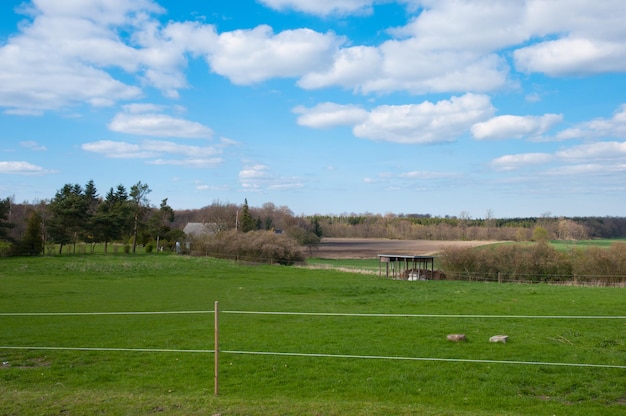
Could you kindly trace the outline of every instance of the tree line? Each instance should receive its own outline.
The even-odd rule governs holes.
[[[575,246],[566,251],[558,250],[545,242],[534,244],[506,244],[484,247],[479,250],[462,247],[445,247],[440,256],[441,266],[445,271],[447,278],[459,280],[477,280],[539,282],[575,282],[579,284],[623,285],[626,280],[626,243],[620,241],[612,244],[609,248],[591,247],[579,248]]]
[[[531,241],[550,240],[577,240],[591,238],[626,238],[626,217],[555,217],[547,213],[537,217],[517,218],[496,218],[489,209],[483,218],[471,218],[468,213],[462,212],[457,216],[433,216],[429,214],[399,214],[345,213],[337,215],[296,215],[286,206],[278,206],[270,202],[257,207],[248,205],[247,199],[241,204],[215,202],[199,209],[173,210],[165,197],[159,206],[152,206],[148,198],[151,191],[148,185],[139,181],[128,189],[122,184],[100,196],[92,180],[85,185],[67,184],[58,190],[51,199],[32,203],[16,203],[10,198],[0,199],[0,249],[3,254],[37,254],[54,245],[61,252],[69,245],[75,251],[76,243],[104,244],[105,252],[111,242],[123,244],[124,250],[135,252],[137,245],[153,248],[172,248],[175,242],[184,240],[183,228],[190,222],[213,224],[218,231],[234,230],[239,232],[268,231],[287,234],[301,245],[312,248],[319,244],[321,237],[377,238],[402,239]]]
[[[135,252],[138,245],[154,247],[170,245],[182,236],[182,231],[171,227],[175,217],[175,211],[167,204],[167,198],[163,199],[159,207],[151,207],[148,195],[151,191],[148,185],[139,181],[128,189],[122,184],[108,190],[104,196],[99,195],[95,183],[91,180],[84,186],[77,184],[66,184],[49,200],[31,204],[16,204],[8,197],[0,201],[0,239],[3,243],[0,247],[4,255],[35,255],[42,254],[46,248],[57,247],[60,254],[68,245],[74,253],[78,242],[91,244],[92,250],[95,244],[104,244],[104,251],[107,252],[109,244],[114,242],[123,243],[125,251]]]

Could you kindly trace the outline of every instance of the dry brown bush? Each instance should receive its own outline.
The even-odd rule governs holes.
[[[484,279],[497,279],[498,275],[507,280],[538,281],[552,281],[559,280],[564,276],[571,276],[571,265],[563,255],[547,244],[540,243],[533,245],[507,244],[475,250],[470,248],[446,248],[441,255],[442,268],[448,276],[465,279],[477,278]]]
[[[233,230],[229,230],[192,242],[192,254],[256,262],[290,264],[304,260],[301,248],[295,241],[286,235],[262,230],[244,233]]]

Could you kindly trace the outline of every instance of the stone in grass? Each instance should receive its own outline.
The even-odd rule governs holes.
[[[459,342],[466,341],[466,337],[465,334],[451,334],[447,335],[447,341]]]
[[[508,336],[506,335],[497,335],[490,337],[489,341],[493,343],[506,343],[508,339]]]

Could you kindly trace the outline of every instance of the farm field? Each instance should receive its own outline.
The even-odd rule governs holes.
[[[371,258],[376,259],[379,254],[423,255],[432,255],[440,251],[446,246],[465,247],[474,247],[496,243],[496,241],[453,241],[431,240],[398,240],[375,238],[368,239],[364,238],[323,238],[321,243],[317,250],[313,251],[313,257],[332,259],[354,259]]]
[[[478,283],[443,281],[411,282],[384,279],[371,275],[278,266],[247,266],[221,260],[162,255],[115,255],[0,259],[0,414],[38,415],[42,414],[287,415],[538,415],[622,415],[626,409],[626,292],[623,288],[577,287]],[[220,395],[213,395],[214,301],[220,303]],[[466,333],[468,342],[454,344],[445,339],[448,333]],[[511,338],[507,344],[489,344],[489,336],[506,333]]]

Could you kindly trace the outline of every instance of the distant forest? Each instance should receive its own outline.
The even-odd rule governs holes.
[[[505,241],[556,240],[572,240],[626,237],[626,217],[556,217],[546,214],[539,217],[517,218],[497,218],[488,210],[484,218],[472,218],[464,211],[458,216],[439,217],[428,214],[399,214],[345,213],[337,215],[296,215],[286,206],[278,206],[269,202],[257,207],[248,204],[247,199],[241,204],[216,202],[199,209],[173,210],[165,197],[157,207],[148,198],[151,191],[147,184],[139,182],[129,188],[119,185],[100,195],[92,180],[85,185],[66,184],[49,199],[31,203],[16,203],[10,196],[0,200],[0,252],[7,253],[9,247],[13,254],[41,254],[47,246],[56,245],[60,251],[64,246],[79,243],[104,244],[106,250],[108,243],[122,243],[128,251],[135,251],[137,245],[171,249],[176,242],[186,239],[183,230],[188,223],[209,223],[215,231],[233,230],[243,232],[258,230],[268,230],[293,236],[302,236],[303,241],[312,241],[308,236],[330,237],[449,240],[500,240]]]
[[[485,240],[530,241],[539,227],[547,233],[547,238],[553,240],[575,240],[601,238],[626,238],[626,217],[556,217],[546,214],[539,217],[515,218],[496,218],[488,214],[485,218],[471,218],[466,214],[441,217],[428,214],[401,214],[345,213],[337,215],[317,215],[297,216],[286,206],[277,206],[272,203],[266,203],[259,207],[249,206],[250,215],[255,219],[256,229],[272,229],[287,230],[292,227],[304,227],[324,237],[367,238],[448,240]],[[242,205],[215,203],[203,208],[191,210],[177,210],[174,227],[183,227],[188,222],[199,222],[223,224],[227,227],[234,227],[237,220],[237,212],[241,213]]]

